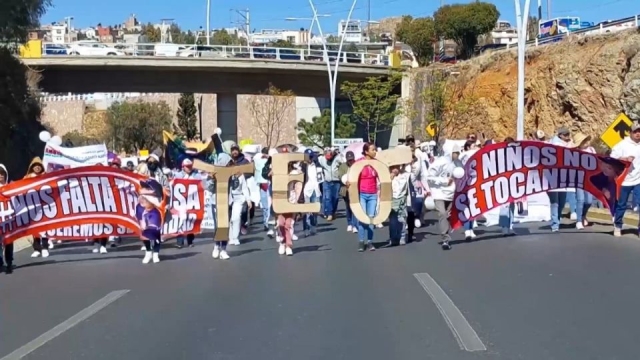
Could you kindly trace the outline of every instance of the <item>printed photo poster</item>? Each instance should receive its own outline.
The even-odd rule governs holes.
[[[456,188],[449,222],[454,230],[467,222],[486,212],[531,195],[556,189],[573,188],[586,190],[610,209],[613,209],[618,189],[631,164],[609,157],[535,141],[522,141],[513,143],[499,143],[485,146],[473,155],[465,165],[465,175],[456,181]]]
[[[98,164],[107,165],[108,157],[108,151],[105,144],[93,145],[78,147],[67,148],[47,143],[44,150],[43,163],[46,172],[50,172],[65,169],[90,166]]]
[[[173,179],[171,189],[170,207],[167,213],[167,218],[164,224],[163,233],[166,238],[187,234],[199,234],[202,228],[202,224],[205,217],[205,211],[206,205],[205,192],[202,184],[202,180],[194,179]]]
[[[166,194],[158,182],[152,179],[126,171],[102,166],[90,166],[80,169],[66,169],[11,183],[0,190],[0,231],[6,244],[28,235],[39,236],[43,234],[59,239],[80,239],[123,235],[128,229],[139,235],[144,227],[162,226],[167,198]]]

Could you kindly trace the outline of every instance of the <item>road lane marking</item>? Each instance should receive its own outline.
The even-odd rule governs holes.
[[[453,334],[461,349],[471,352],[476,351],[487,351],[486,347],[458,308],[433,278],[427,273],[416,273],[414,276],[431,298],[442,315]]]
[[[1,360],[16,360],[21,359],[45,344],[62,334],[76,325],[92,316],[110,304],[114,302],[129,292],[131,290],[120,290],[109,293],[104,297],[60,324],[6,356],[0,359]]]

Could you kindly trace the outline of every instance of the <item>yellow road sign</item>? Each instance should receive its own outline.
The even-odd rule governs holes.
[[[427,124],[426,130],[427,134],[432,137],[435,137],[437,133],[437,123],[435,122],[431,122],[428,126]]]
[[[628,136],[631,130],[632,121],[623,113],[620,113],[616,118],[600,137],[600,138],[605,144],[611,148]]]

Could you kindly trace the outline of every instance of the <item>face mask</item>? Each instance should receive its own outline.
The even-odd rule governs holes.
[[[147,166],[150,171],[156,171],[158,168],[158,164],[154,162],[149,162]]]

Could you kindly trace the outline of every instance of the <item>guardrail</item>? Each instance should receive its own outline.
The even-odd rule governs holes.
[[[118,101],[145,96],[160,95],[157,93],[103,93],[81,94],[74,94],[70,93],[66,94],[57,94],[41,93],[39,96],[40,101],[47,102],[52,102],[76,100],[91,103],[99,101]]]
[[[605,24],[601,23],[595,26],[553,36],[553,37],[538,38],[526,42],[527,46],[534,45],[532,46],[537,46],[549,44],[557,42],[565,38],[570,35],[594,35],[620,31],[640,27],[640,14],[637,15],[612,21]],[[503,44],[489,47],[483,50],[505,49],[517,48],[517,43],[512,44]]]
[[[311,61],[326,62],[326,56],[334,63],[338,58],[338,52],[330,50],[327,54],[322,50],[244,46],[233,46],[174,44],[154,44],[138,43],[134,44],[118,43],[111,44],[95,42],[80,41],[80,42],[60,44],[48,43],[43,43],[42,56],[131,56],[188,58],[233,59],[254,59],[259,60],[266,59],[288,61]],[[356,52],[341,52],[339,57],[341,63],[347,63],[371,65],[389,66],[389,56],[383,54]]]

